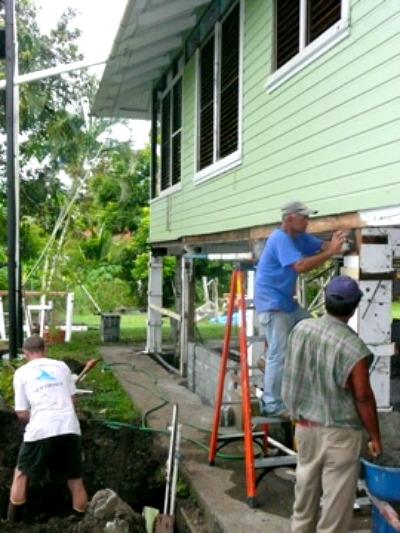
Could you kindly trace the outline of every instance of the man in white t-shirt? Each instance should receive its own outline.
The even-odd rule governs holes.
[[[72,496],[72,507],[78,513],[83,513],[88,500],[82,477],[82,454],[80,425],[75,412],[74,401],[76,389],[71,372],[64,362],[45,357],[45,343],[41,337],[35,335],[26,339],[23,346],[23,352],[29,362],[16,370],[14,377],[15,412],[20,420],[26,424],[23,441],[19,453],[10,493],[10,501],[7,520],[14,521],[26,500],[28,477],[44,477],[48,470],[51,477],[66,481]]]

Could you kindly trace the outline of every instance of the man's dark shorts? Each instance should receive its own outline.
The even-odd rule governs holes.
[[[73,479],[78,479],[82,477],[82,453],[81,436],[76,434],[67,434],[47,438],[31,442],[23,442],[19,452],[17,466],[20,471],[30,477],[36,477],[43,478],[48,471],[52,481],[65,481]]]

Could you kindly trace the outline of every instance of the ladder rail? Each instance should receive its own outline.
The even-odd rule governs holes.
[[[246,478],[247,496],[251,506],[255,506],[256,485],[256,481],[254,463],[254,456],[251,417],[252,419],[250,394],[248,360],[246,330],[246,308],[244,292],[244,275],[243,271],[238,271],[237,284],[237,290],[239,297],[239,310],[241,319],[239,329],[239,339],[240,355],[241,375],[243,423],[246,471]]]
[[[222,354],[218,379],[216,395],[214,416],[211,436],[209,454],[209,463],[212,467],[215,462],[216,451],[217,447],[218,432],[222,402],[225,378],[230,343],[232,319],[233,315],[236,288],[237,272],[233,271],[231,282],[228,305],[226,326],[225,327]]]

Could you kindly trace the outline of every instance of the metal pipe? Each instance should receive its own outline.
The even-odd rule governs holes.
[[[155,352],[151,354],[165,369],[179,375],[180,373],[178,369],[166,362],[160,354],[156,352]]]
[[[168,457],[167,464],[166,483],[165,492],[164,507],[163,514],[166,515],[167,514],[170,500],[173,472],[174,468],[174,463],[173,461],[175,453],[177,432],[178,405],[174,403],[173,410],[171,426],[169,427],[170,435],[170,440]]]
[[[22,341],[22,325],[20,321],[22,314],[19,310],[21,300],[19,283],[20,279],[19,248],[19,191],[18,168],[18,92],[14,82],[17,66],[17,45],[15,15],[15,0],[6,0],[5,4],[6,20],[6,78],[8,82],[6,88],[6,128],[7,150],[7,234],[8,268],[9,314],[9,350],[10,358],[17,358],[18,343]]]
[[[14,85],[20,85],[20,84],[38,80],[48,77],[56,76],[70,71],[100,65],[106,63],[107,58],[102,58],[98,60],[85,60],[68,64],[59,65],[43,70],[25,74],[18,76],[17,74],[14,78]],[[7,80],[0,80],[0,89],[7,87]],[[14,0],[6,0],[10,2]]]
[[[273,446],[284,452],[289,455],[296,455],[296,452],[293,450],[287,447],[278,441],[277,441],[269,436],[268,437],[268,442]]]
[[[172,484],[170,498],[169,514],[174,517],[175,510],[176,494],[176,490],[178,478],[179,468],[179,464],[181,456],[180,448],[182,425],[178,424],[177,428],[176,443],[174,454],[174,463],[172,479]]]

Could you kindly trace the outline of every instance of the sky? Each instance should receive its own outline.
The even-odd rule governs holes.
[[[110,51],[128,0],[91,0],[35,0],[35,4],[39,9],[38,23],[42,31],[46,33],[55,26],[62,13],[69,7],[75,8],[78,13],[75,19],[75,26],[82,30],[82,36],[79,43],[82,52],[87,60],[102,58],[106,59]],[[124,127],[116,128],[118,138],[125,140],[131,136],[136,149],[142,148],[148,140],[148,133],[151,125],[146,121],[132,120],[129,133]],[[104,67],[92,67],[91,72],[100,78]]]

